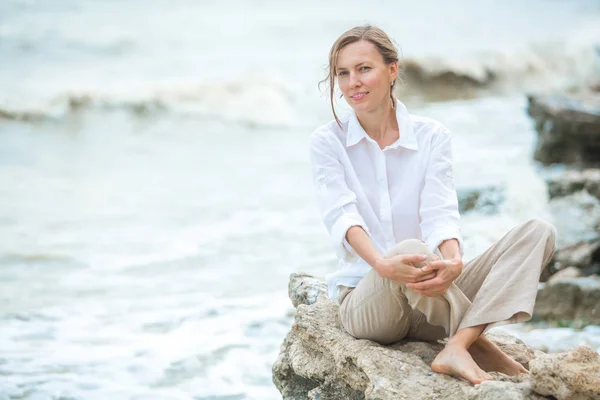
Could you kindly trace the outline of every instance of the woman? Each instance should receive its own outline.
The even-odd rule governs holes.
[[[486,372],[497,371],[510,375],[528,372],[521,365],[509,357],[482,334],[494,326],[525,321],[531,318],[540,274],[552,256],[555,244],[555,230],[545,222],[532,220],[515,228],[477,258],[462,264],[463,246],[459,226],[460,219],[452,172],[450,132],[437,121],[409,114],[403,104],[393,97],[393,91],[399,72],[397,51],[390,39],[381,29],[369,25],[348,30],[334,43],[329,56],[329,82],[334,120],[316,130],[311,137],[310,149],[314,180],[323,220],[331,236],[340,261],[340,269],[327,277],[329,296],[340,304],[340,320],[345,330],[354,337],[389,344],[407,337],[430,341],[449,337],[447,345],[437,356],[431,366],[433,371],[464,378],[475,384],[493,378]],[[339,119],[333,106],[334,87],[335,83],[353,111],[344,119]]]

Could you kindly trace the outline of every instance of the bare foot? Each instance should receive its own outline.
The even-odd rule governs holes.
[[[478,384],[485,380],[492,380],[493,378],[479,367],[465,348],[455,345],[447,345],[437,356],[434,360],[431,367],[434,372],[442,373],[453,376],[463,378],[474,384]]]
[[[482,335],[478,340],[475,341],[468,350],[472,357],[481,368],[487,372],[494,371],[500,372],[512,376],[529,372],[521,364],[514,360],[506,354],[494,343]]]

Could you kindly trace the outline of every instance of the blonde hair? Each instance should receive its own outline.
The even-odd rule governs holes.
[[[334,117],[337,123],[341,126],[341,122],[336,114],[334,104],[334,94],[335,78],[337,75],[336,66],[337,58],[341,49],[350,44],[363,40],[371,42],[381,55],[385,63],[388,65],[399,61],[398,52],[394,44],[388,35],[380,28],[370,25],[364,25],[355,27],[345,32],[334,42],[329,53],[329,60],[326,78],[318,84],[328,82],[331,105]],[[390,96],[393,106],[395,106],[395,101],[392,90],[396,82],[400,82],[400,70],[399,75],[392,84],[390,90]]]

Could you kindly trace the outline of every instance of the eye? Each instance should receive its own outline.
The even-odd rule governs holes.
[[[348,72],[346,71],[339,71],[338,74],[338,76],[343,76],[348,74]]]
[[[367,71],[371,69],[371,67],[367,66],[363,66],[358,70],[365,72],[363,71]]]

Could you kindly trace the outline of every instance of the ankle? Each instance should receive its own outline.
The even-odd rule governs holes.
[[[488,344],[489,344],[485,338],[485,337],[482,336],[476,340],[471,344],[470,349],[480,350],[484,350],[488,348],[489,347]]]
[[[462,349],[466,350],[468,347],[467,342],[466,344],[464,340],[460,340],[454,339],[456,340],[450,339],[449,339],[446,345],[447,348]]]

